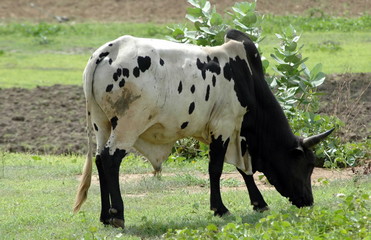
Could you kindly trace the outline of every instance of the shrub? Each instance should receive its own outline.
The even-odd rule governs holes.
[[[301,51],[304,45],[299,45],[300,35],[298,35],[295,28],[291,26],[275,36],[281,41],[279,48],[278,46],[271,55],[276,64],[272,67],[276,75],[265,77],[268,83],[275,94],[289,120],[294,131],[305,137],[306,136],[320,133],[335,127],[340,128],[343,124],[337,117],[323,116],[312,113],[318,111],[319,103],[317,89],[325,80],[325,74],[321,71],[322,67],[320,63],[310,69],[304,64],[309,58],[303,58]],[[210,2],[205,0],[187,0],[193,7],[187,9],[187,13],[186,17],[193,25],[193,30],[189,30],[187,26],[177,25],[169,28],[172,32],[168,39],[179,42],[213,46],[222,44],[224,41],[225,30],[232,28],[237,29],[244,32],[249,35],[259,49],[259,43],[263,40],[260,26],[263,20],[256,11],[256,2],[240,2],[235,4],[228,13],[230,18],[223,18],[220,14],[216,12],[216,8],[211,6]],[[345,150],[339,139],[333,135],[328,140],[321,144],[315,153],[320,157],[315,166],[340,166],[355,165],[357,161],[354,157],[354,152]],[[182,155],[190,157],[204,156],[205,154],[199,155],[200,151],[192,149],[189,153],[184,152],[185,148],[180,148],[181,142],[179,142],[175,149],[182,149]],[[263,67],[265,71],[271,65],[261,52]],[[356,157],[365,157],[365,151],[358,151]],[[367,16],[358,21],[368,21]],[[336,49],[331,44],[325,48]],[[325,15],[319,18],[325,19]],[[177,150],[172,153],[180,153]],[[197,144],[190,144],[196,147]]]

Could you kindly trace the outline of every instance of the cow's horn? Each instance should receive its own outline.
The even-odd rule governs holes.
[[[307,148],[313,147],[314,146],[320,142],[324,139],[334,131],[334,128],[325,132],[314,136],[308,137],[303,139],[303,146]]]

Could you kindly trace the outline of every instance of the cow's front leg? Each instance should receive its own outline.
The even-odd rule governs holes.
[[[113,155],[109,155],[109,148],[105,148],[101,154],[103,171],[104,171],[104,177],[109,194],[111,202],[108,212],[109,215],[103,214],[103,216],[110,216],[108,223],[115,227],[119,227],[124,228],[124,206],[123,201],[121,195],[119,181],[119,170],[122,159],[126,154],[125,150],[116,149]],[[102,204],[103,207],[103,201]]]
[[[229,143],[229,138],[225,141],[222,140],[221,134],[216,140],[212,135],[212,141],[210,145],[209,158],[210,156],[209,166],[210,188],[210,206],[213,211],[215,216],[222,216],[230,212],[228,210],[225,206],[222,201],[220,189],[220,178],[222,173],[224,161],[225,154]]]
[[[248,175],[239,169],[237,167],[237,169],[243,177],[248,190],[249,195],[252,206],[253,204],[253,209],[256,211],[262,212],[267,210],[269,209],[267,204],[264,199],[256,185],[254,180],[253,175]]]

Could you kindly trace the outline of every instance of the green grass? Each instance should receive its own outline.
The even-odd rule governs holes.
[[[8,87],[15,87],[32,88],[36,86],[46,86],[56,84],[82,84],[82,72],[88,59],[88,55],[74,54],[56,54],[48,53],[34,54],[25,52],[19,53],[12,52],[14,53],[6,53],[2,56],[0,56],[0,86],[5,88]]]
[[[152,177],[150,164],[139,158],[132,156],[124,159],[121,168],[124,178],[121,184],[122,192],[125,203],[126,223],[125,231],[103,226],[99,223],[100,199],[98,184],[93,184],[89,192],[89,196],[81,212],[75,215],[71,212],[76,188],[84,159],[78,156],[39,156],[23,154],[0,153],[0,239],[139,239],[144,238],[157,239],[169,231],[168,236],[183,239],[168,229],[185,229],[184,231],[196,231],[200,234],[215,225],[217,229],[216,233],[224,234],[227,226],[248,226],[251,236],[257,236],[263,231],[271,235],[269,239],[273,239],[279,226],[283,237],[294,231],[293,226],[305,226],[307,232],[316,232],[322,225],[331,223],[335,212],[339,219],[350,211],[344,212],[341,203],[350,196],[358,197],[362,200],[349,200],[355,204],[365,204],[360,211],[370,209],[370,199],[365,195],[370,194],[371,184],[368,177],[360,177],[345,181],[331,181],[323,186],[314,187],[315,206],[313,208],[299,209],[292,207],[288,201],[272,189],[261,192],[272,210],[264,213],[254,213],[249,204],[248,191],[231,189],[222,192],[224,202],[234,215],[223,218],[213,217],[209,207],[209,192],[208,181],[196,176],[207,171],[207,161],[185,162],[167,162],[164,167],[164,176],[160,179]],[[365,219],[370,220],[369,212],[364,216],[351,215],[363,229]],[[326,233],[334,237],[341,226],[341,218],[338,222],[340,226],[326,229]],[[125,179],[128,173],[141,172],[143,176],[134,180]],[[226,182],[224,186],[240,186],[242,183]],[[346,197],[333,197],[340,193]],[[232,171],[230,166],[226,165],[227,171]],[[236,234],[237,229],[232,229],[231,233]],[[288,221],[291,225],[283,229]],[[272,226],[275,221],[277,226]],[[304,235],[308,238],[312,235]]]
[[[312,68],[318,63],[322,63],[323,67],[322,71],[327,74],[351,72],[355,73],[360,72],[370,72],[371,68],[369,64],[369,56],[371,56],[371,32],[351,32],[353,33],[335,32],[302,32],[299,45],[304,45],[302,52],[303,57],[309,57],[309,59],[306,63],[308,67]],[[260,45],[264,55],[269,59],[271,66],[276,63],[269,55],[273,53],[273,49],[279,47],[279,40],[274,36],[268,36]],[[273,73],[273,69],[269,69],[268,73]]]
[[[127,34],[143,37],[164,38],[169,33],[165,25],[116,23],[75,23],[71,24],[25,23],[10,23],[0,25],[0,88],[17,87],[31,88],[40,85],[67,84],[81,85],[81,77],[83,69],[91,53],[97,48],[103,44],[122,35]],[[302,33],[301,43],[305,45],[303,55],[310,58],[307,64],[310,68],[320,62],[323,66],[323,71],[328,74],[333,73],[356,72],[369,72],[371,69],[368,63],[371,52],[371,18],[368,14],[358,18],[315,18],[288,16],[266,16],[266,20],[263,24],[263,35],[268,36],[261,44],[264,55],[270,59],[274,47],[278,47],[278,41],[273,33],[283,27],[292,24]],[[325,44],[332,41],[330,46]],[[274,73],[270,69],[268,73]],[[271,60],[271,65],[275,63]]]

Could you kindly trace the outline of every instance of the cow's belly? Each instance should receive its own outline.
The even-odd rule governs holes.
[[[166,144],[173,143],[178,140],[183,138],[190,137],[194,137],[199,140],[204,142],[206,141],[204,137],[206,133],[203,133],[199,131],[194,131],[180,130],[179,127],[173,126],[166,126],[165,128],[165,125],[160,123],[156,123],[150,127],[144,132],[140,135],[140,138],[148,142],[155,144]]]
[[[160,123],[156,123],[150,127],[144,132],[139,137],[146,141],[155,144],[165,144],[173,142],[182,137],[181,134],[177,133],[176,130],[172,130]]]

